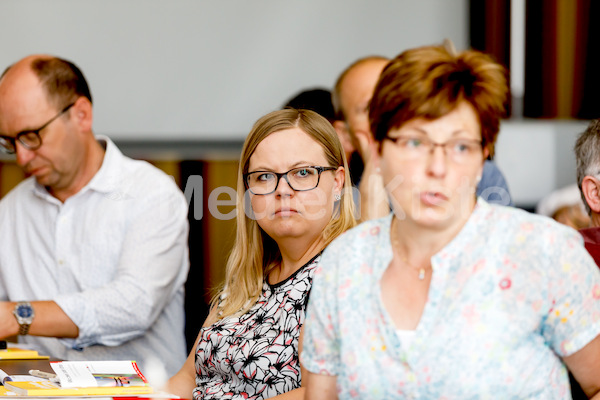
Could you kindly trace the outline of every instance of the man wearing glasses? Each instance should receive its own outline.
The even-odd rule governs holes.
[[[24,58],[8,68],[0,78],[0,150],[15,155],[17,163],[29,177],[0,200],[0,235],[3,244],[0,259],[0,339],[20,334],[19,340],[50,356],[67,360],[135,359],[143,366],[153,358],[163,363],[168,374],[175,374],[185,359],[183,287],[188,272],[187,232],[187,203],[182,193],[167,175],[147,163],[126,158],[108,138],[94,135],[92,131],[92,97],[83,74],[73,63],[50,56],[36,55]]]

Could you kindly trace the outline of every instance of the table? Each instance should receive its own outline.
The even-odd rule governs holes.
[[[27,375],[29,370],[34,369],[47,372],[54,373],[50,365],[50,360],[46,359],[32,359],[28,360],[0,360],[0,368],[9,375]],[[50,359],[53,361],[58,361],[60,360],[54,359]]]

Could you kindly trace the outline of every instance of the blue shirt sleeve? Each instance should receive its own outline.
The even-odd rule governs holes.
[[[483,198],[486,202],[496,204],[514,206],[505,177],[494,162],[487,159],[484,164],[481,181],[480,181],[476,191],[476,195]]]

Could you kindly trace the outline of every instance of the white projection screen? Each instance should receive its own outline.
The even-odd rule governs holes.
[[[468,0],[304,0],[300,1],[264,0],[1,0],[0,5],[0,69],[4,68],[24,56],[33,53],[51,53],[71,60],[81,67],[91,86],[95,108],[94,131],[117,140],[134,141],[238,141],[243,139],[256,119],[267,112],[279,108],[300,90],[316,87],[330,88],[341,70],[358,58],[373,54],[393,57],[406,48],[442,42],[444,38],[451,38],[458,48],[466,48],[468,41]]]

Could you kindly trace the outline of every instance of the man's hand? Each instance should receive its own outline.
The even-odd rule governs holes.
[[[379,168],[379,161],[378,144],[374,141],[361,140],[361,144],[364,164],[364,170],[359,185],[361,211],[360,220],[363,221],[380,218],[390,213],[390,209],[387,192],[384,187],[384,183]]]
[[[78,337],[79,333],[78,327],[73,322],[54,301],[36,301],[31,303],[35,312],[35,316],[29,330],[29,335],[65,338],[74,338]],[[0,339],[18,335],[19,330],[19,326],[13,312],[16,302],[6,302],[0,302]]]
[[[19,326],[15,317],[13,314],[13,311],[16,304],[15,302],[9,302],[5,301],[0,303],[0,321],[2,321],[0,324],[0,339],[5,339],[17,335],[19,331]]]

